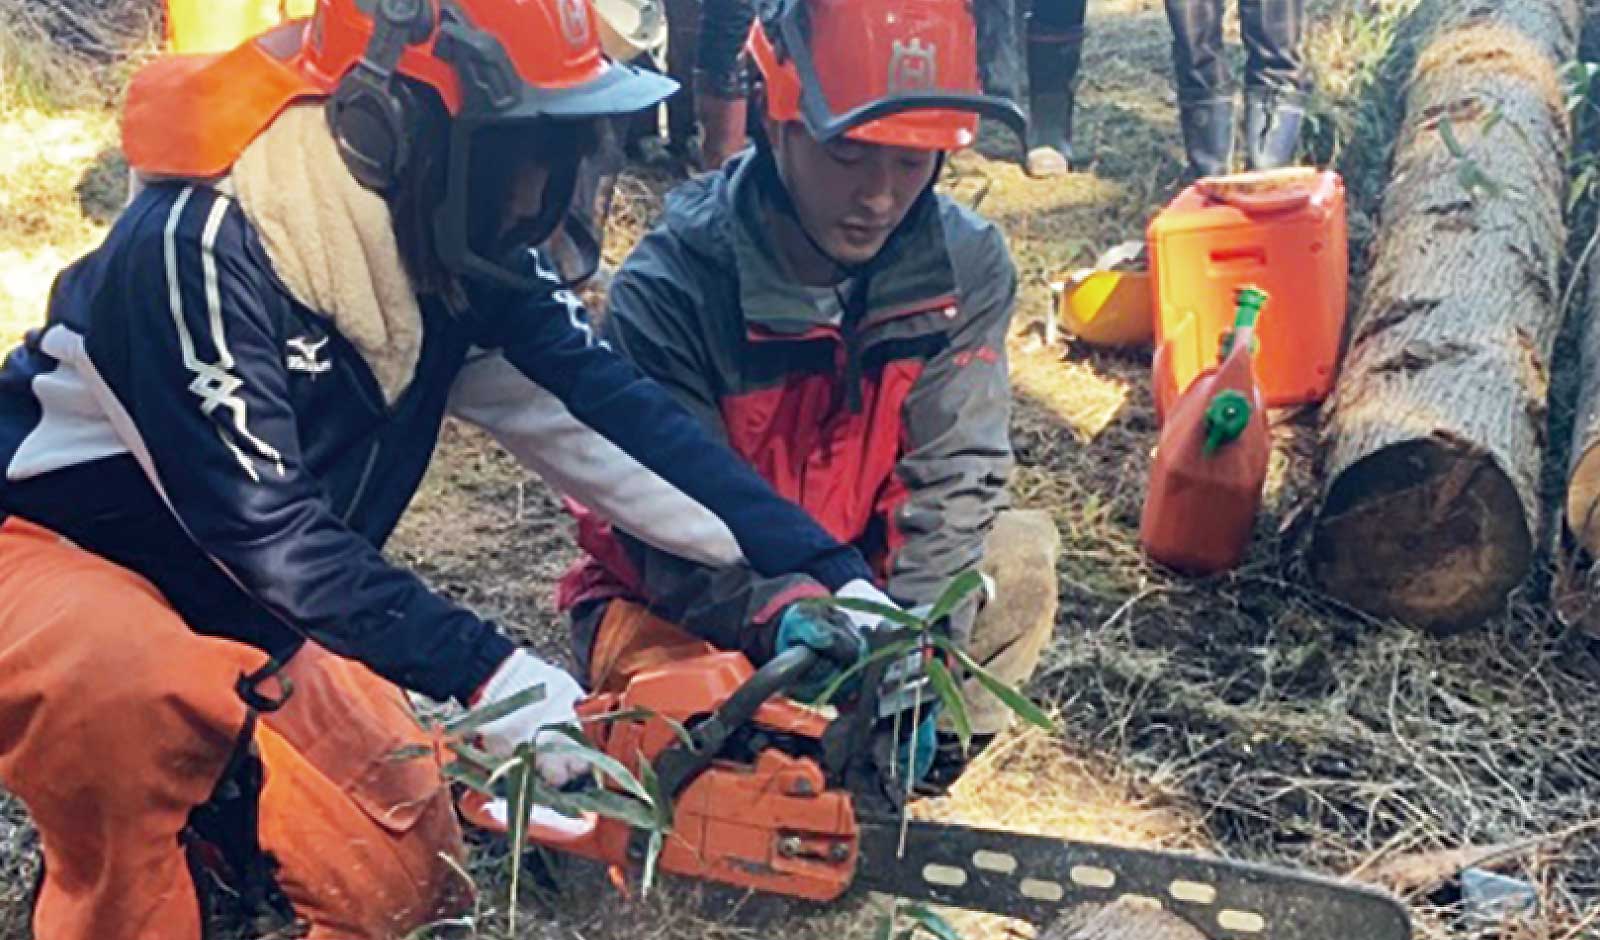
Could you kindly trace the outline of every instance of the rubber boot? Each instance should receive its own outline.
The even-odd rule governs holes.
[[[720,93],[704,80],[702,73],[696,72],[695,109],[701,130],[699,169],[715,173],[734,155],[745,148],[747,140],[747,100],[744,96],[729,97]]]
[[[1292,164],[1297,154],[1300,134],[1305,114],[1304,97],[1297,92],[1283,92],[1273,89],[1251,89],[1246,92],[1246,114],[1245,118],[1247,167],[1252,170],[1269,170]]]
[[[1083,31],[1078,30],[1066,36],[1030,37],[1028,45],[1029,93],[1029,114],[1026,171],[1033,178],[1045,178],[1063,175],[1070,170],[1073,158],[1071,143],[1077,82],[1082,51]]]
[[[1192,179],[1226,174],[1231,171],[1234,141],[1234,99],[1230,96],[1180,102],[1180,117],[1185,149],[1189,163],[1188,174]]]

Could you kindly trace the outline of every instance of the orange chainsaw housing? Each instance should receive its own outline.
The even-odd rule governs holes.
[[[817,761],[766,747],[749,763],[718,759],[693,778],[675,799],[673,830],[665,839],[658,863],[660,871],[817,901],[831,901],[844,893],[854,878],[860,844],[852,795],[829,787]],[[712,712],[756,673],[746,656],[736,652],[687,652],[683,657],[653,665],[627,677],[621,691],[601,693],[586,699],[577,709],[583,718],[648,712],[650,716],[586,722],[586,733],[595,745],[637,774],[641,756],[652,761],[683,740],[669,721],[685,725]],[[633,829],[621,821],[598,817],[592,830],[576,838],[530,826],[529,839],[557,850],[624,867],[633,863],[629,850]],[[829,724],[824,716],[780,696],[761,704],[751,724],[755,730],[819,740]],[[469,819],[476,821],[472,801],[463,801]]]

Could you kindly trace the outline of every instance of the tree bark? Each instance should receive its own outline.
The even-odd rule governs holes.
[[[1204,935],[1185,921],[1170,913],[1118,902],[1104,907],[1093,906],[1076,909],[1064,915],[1040,933],[1037,940],[1204,940]]]
[[[1311,571],[1329,593],[1361,609],[1445,634],[1474,627],[1498,611],[1530,568],[1540,520],[1537,486],[1546,434],[1547,365],[1559,324],[1559,264],[1565,241],[1563,199],[1571,134],[1558,70],[1575,55],[1580,18],[1575,0],[1438,0],[1436,16],[1412,76],[1368,286],[1355,322],[1343,377],[1325,416],[1325,489],[1310,552]]]

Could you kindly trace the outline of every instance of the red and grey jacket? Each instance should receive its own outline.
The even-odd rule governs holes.
[[[404,686],[438,698],[468,698],[513,648],[505,634],[384,560],[379,551],[422,479],[447,413],[483,426],[556,487],[592,505],[643,540],[712,567],[740,565],[774,576],[797,570],[834,588],[868,573],[860,555],[829,537],[797,506],[780,498],[658,387],[592,335],[578,301],[564,289],[473,294],[470,310],[451,311],[424,297],[422,353],[409,387],[391,404],[357,350],[322,315],[300,304],[277,277],[258,234],[234,200],[204,185],[153,185],[122,213],[102,246],[61,273],[52,293],[48,320],[0,366],[0,511],[32,520],[153,581],[192,628],[282,654],[306,636]]]
[[[891,597],[906,605],[930,603],[950,578],[978,562],[987,531],[1002,505],[1012,460],[1008,423],[1012,406],[1004,345],[1016,294],[1016,272],[998,228],[931,190],[920,200],[867,274],[833,288],[806,288],[785,275],[766,230],[772,199],[760,176],[762,155],[751,155],[714,174],[690,181],[670,194],[664,221],[641,241],[613,282],[602,332],[612,345],[665,387],[787,497],[801,504],[832,536],[862,548]],[[761,626],[791,600],[821,591],[804,576],[769,577],[744,565],[714,569],[670,557],[585,519],[579,540],[590,553],[563,582],[562,602],[570,607],[618,595],[637,600],[719,645],[760,655]],[[585,618],[595,605],[587,604],[574,624],[579,655],[586,653]]]

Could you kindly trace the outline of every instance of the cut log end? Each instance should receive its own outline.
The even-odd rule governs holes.
[[[1085,906],[1067,912],[1040,933],[1037,940],[1205,940],[1204,935],[1187,922],[1170,913],[1123,902],[1119,902],[1106,906]]]
[[[1442,636],[1473,628],[1499,611],[1530,565],[1534,543],[1518,493],[1502,469],[1487,455],[1437,438],[1410,441],[1374,452],[1342,473],[1330,491],[1314,535],[1310,560],[1314,576],[1332,596],[1371,614],[1392,617]]]
[[[1566,496],[1566,525],[1578,544],[1593,558],[1600,559],[1600,447],[1592,437],[1573,465]]]

